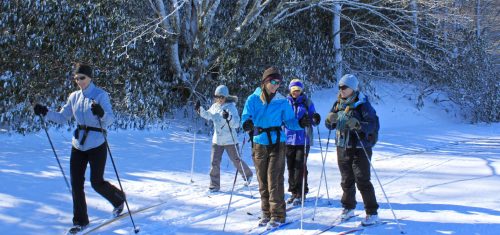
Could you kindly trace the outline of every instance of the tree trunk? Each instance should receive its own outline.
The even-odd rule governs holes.
[[[334,7],[333,28],[333,39],[335,54],[335,63],[336,65],[335,74],[337,82],[338,85],[338,83],[343,74],[342,57],[341,47],[340,36],[340,18],[341,8],[342,8],[341,4],[335,4]]]
[[[480,19],[481,13],[481,2],[480,0],[476,0],[476,34],[478,41],[481,37],[481,17]]]
[[[179,57],[179,41],[178,36],[171,38],[168,45],[168,53],[167,57],[170,68],[174,75],[175,76],[184,80],[182,69]],[[156,5],[157,3],[159,17],[163,18],[162,25],[167,32],[176,32],[179,36],[180,30],[179,25],[172,25],[170,20],[172,16],[166,17],[171,13],[168,13],[164,4],[162,0],[156,0]],[[175,10],[176,7],[178,7],[176,3],[170,1],[170,5],[169,9]],[[177,17],[174,16],[174,24],[176,24],[180,21],[178,19],[179,17],[177,10],[175,14]]]
[[[412,45],[415,50],[417,47],[418,36],[419,34],[418,9],[417,0],[411,0],[410,5],[411,10],[412,14],[413,24],[413,36]]]

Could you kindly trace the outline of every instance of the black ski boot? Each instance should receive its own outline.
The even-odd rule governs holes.
[[[75,225],[71,228],[70,229],[68,232],[68,234],[76,234],[82,231],[88,227],[88,223],[87,225]]]

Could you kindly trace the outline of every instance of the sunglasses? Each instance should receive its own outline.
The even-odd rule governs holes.
[[[222,99],[226,97],[224,96],[219,96],[217,95],[213,97],[216,99]]]
[[[273,85],[280,85],[281,83],[281,81],[279,80],[272,80],[269,82]]]
[[[341,90],[345,90],[350,87],[344,85],[343,86],[339,86],[339,89]]]
[[[81,81],[86,79],[88,77],[84,76],[76,76],[75,79],[80,80],[81,80]]]

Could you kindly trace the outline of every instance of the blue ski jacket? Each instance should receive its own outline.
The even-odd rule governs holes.
[[[259,86],[247,99],[242,113],[241,122],[242,123],[249,119],[252,120],[256,129],[263,128],[280,127],[284,124],[288,128],[294,130],[304,130],[300,126],[297,119],[296,119],[292,108],[285,97],[279,93],[276,94],[269,103],[263,102],[260,98],[262,91]],[[253,142],[257,144],[266,145],[270,144],[267,132],[253,134]],[[273,144],[277,143],[277,131],[271,131],[270,134]],[[283,130],[280,130],[280,137],[279,142],[285,142],[286,137]]]

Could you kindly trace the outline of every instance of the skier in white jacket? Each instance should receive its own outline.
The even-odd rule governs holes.
[[[238,97],[229,95],[229,90],[225,85],[221,85],[216,88],[214,95],[215,101],[209,109],[207,110],[200,106],[199,102],[195,105],[195,110],[199,113],[202,118],[213,121],[214,127],[214,132],[212,142],[210,179],[209,192],[216,192],[220,190],[220,165],[223,152],[226,150],[229,157],[233,164],[238,170],[247,184],[251,181],[253,174],[249,167],[243,160],[239,158],[238,150],[238,146],[235,129],[239,127],[240,119],[235,103],[237,102]]]

